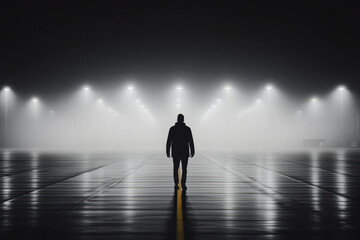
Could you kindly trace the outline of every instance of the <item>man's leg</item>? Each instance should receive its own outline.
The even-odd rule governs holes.
[[[180,158],[178,157],[173,157],[173,174],[175,186],[178,185],[179,181],[178,171],[180,163]]]
[[[187,169],[188,161],[188,157],[184,157],[181,159],[182,171],[182,176],[181,181],[182,187],[185,191],[186,189],[186,183]]]

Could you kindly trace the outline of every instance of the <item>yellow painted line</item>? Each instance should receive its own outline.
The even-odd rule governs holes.
[[[183,219],[182,202],[182,198],[181,179],[181,175],[180,166],[178,170],[179,180],[179,185],[178,183],[179,188],[177,191],[177,223],[176,236],[176,240],[184,240],[184,228]]]

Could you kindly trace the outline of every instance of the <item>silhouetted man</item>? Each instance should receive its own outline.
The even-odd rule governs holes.
[[[181,160],[182,170],[182,176],[181,181],[182,189],[185,190],[187,189],[186,184],[187,167],[189,155],[189,146],[190,148],[190,156],[193,157],[195,153],[195,151],[193,139],[191,129],[185,125],[184,120],[184,116],[180,113],[177,118],[177,122],[170,128],[167,140],[166,147],[166,153],[168,158],[170,158],[170,145],[171,147],[171,155],[173,159],[173,174],[175,185],[174,187],[176,191],[178,188],[178,171]]]

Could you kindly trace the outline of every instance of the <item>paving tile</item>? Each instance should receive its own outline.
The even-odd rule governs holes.
[[[0,237],[14,239],[175,239],[177,231],[177,203],[181,200],[185,239],[358,239],[360,230],[360,152],[355,150],[338,150],[283,151],[268,151],[231,153],[221,152],[199,152],[195,158],[189,160],[188,173],[188,191],[179,199],[173,189],[172,170],[172,161],[164,157],[163,153],[150,152],[146,153],[87,153],[16,151],[7,151],[0,155],[0,199],[1,203],[0,228]]]

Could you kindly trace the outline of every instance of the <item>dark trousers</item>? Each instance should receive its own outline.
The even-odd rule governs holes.
[[[187,170],[188,161],[188,157],[173,157],[173,172],[174,182],[176,186],[179,182],[178,170],[179,168],[180,162],[181,160],[182,169],[182,173],[181,182],[182,186],[184,186],[186,182]]]

